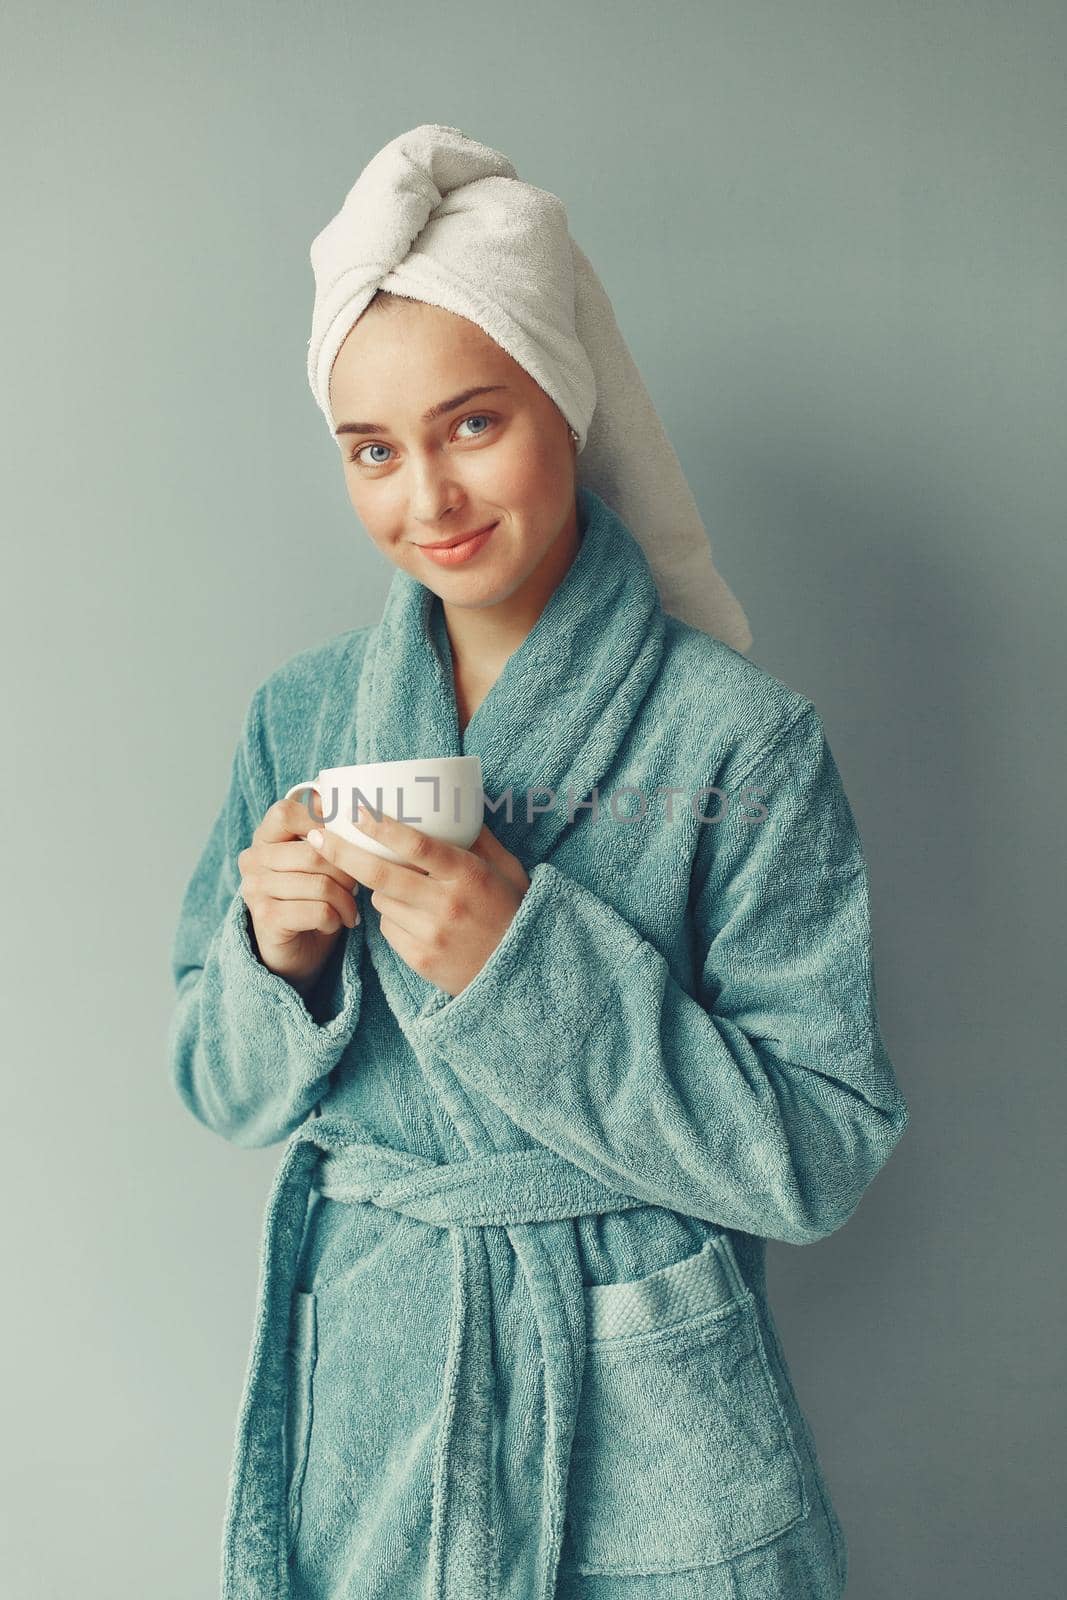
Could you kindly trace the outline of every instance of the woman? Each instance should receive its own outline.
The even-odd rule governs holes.
[[[318,285],[308,375],[340,450],[348,493],[364,528],[396,570],[382,618],[292,657],[252,695],[224,803],[185,896],[172,959],[179,997],[169,1047],[177,1091],[198,1119],[239,1146],[289,1140],[267,1207],[255,1332],[238,1426],[223,1544],[223,1596],[633,1600],[829,1600],[844,1593],[847,1552],[765,1297],[765,1239],[811,1243],[843,1225],[901,1137],[908,1113],[880,1035],[871,967],[866,868],[854,821],[815,706],[745,658],[746,619],[713,567],[677,462],[556,198],[517,182],[507,159],[451,129],[426,124],[384,147],[311,250]],[[470,852],[432,842],[404,821],[359,819],[400,858],[392,863],[324,832],[287,790],[309,774],[347,762],[478,753],[490,817]],[[610,498],[580,470],[588,451]]]

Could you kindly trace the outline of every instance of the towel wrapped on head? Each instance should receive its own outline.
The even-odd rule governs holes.
[[[439,306],[476,324],[543,388],[577,435],[577,478],[609,503],[643,545],[666,611],[745,652],[753,640],[744,610],[714,566],[708,536],[687,480],[618,326],[610,300],[589,260],[571,237],[564,203],[554,194],[520,180],[508,157],[449,126],[424,123],[387,143],[365,166],[335,217],[314,238],[310,252],[316,291],[308,353],[309,385],[333,433],[329,388],[331,368],[349,331],[379,290]]]

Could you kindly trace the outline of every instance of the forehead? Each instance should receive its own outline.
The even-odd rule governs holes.
[[[341,405],[349,415],[378,415],[388,408],[396,411],[427,407],[464,388],[482,384],[505,383],[519,395],[538,388],[527,372],[478,325],[444,308],[417,301],[400,301],[381,311],[377,306],[357,319],[341,346],[330,375],[330,401],[336,415]]]
[[[383,354],[395,356],[398,348],[431,357],[434,353],[470,354],[484,360],[511,361],[506,352],[476,323],[443,307],[419,301],[399,299],[387,303],[387,309],[376,306],[364,312],[352,327],[341,348],[358,352],[359,360],[369,360]]]

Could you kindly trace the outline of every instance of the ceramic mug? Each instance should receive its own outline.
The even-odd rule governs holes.
[[[397,861],[401,858],[377,840],[359,831],[353,820],[356,802],[365,802],[375,811],[408,823],[429,836],[465,849],[470,847],[481,832],[484,816],[483,772],[480,756],[458,756],[364,763],[321,770],[315,779],[297,783],[284,796],[290,799],[305,790],[314,790],[319,796],[326,829],[389,861]]]

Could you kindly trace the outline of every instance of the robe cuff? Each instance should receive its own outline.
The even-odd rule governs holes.
[[[641,937],[617,911],[548,862],[540,862],[531,871],[530,884],[500,943],[470,983],[453,998],[440,989],[427,1001],[411,1028],[412,1037],[463,1068],[472,1083],[486,1087],[520,1069],[525,1082],[543,1073],[546,1085],[557,1079],[559,1062],[574,1058],[616,994],[613,975],[644,945]]]
[[[239,891],[233,896],[219,931],[217,957],[226,992],[248,998],[248,1033],[262,1027],[264,1003],[272,1007],[283,1031],[308,1053],[308,1080],[320,1076],[324,1058],[333,1066],[338,1041],[346,1041],[353,1030],[361,997],[360,959],[361,939],[350,937],[355,930],[345,928],[340,957],[335,946],[324,969],[305,999],[289,981],[265,967],[254,949],[250,913]]]

